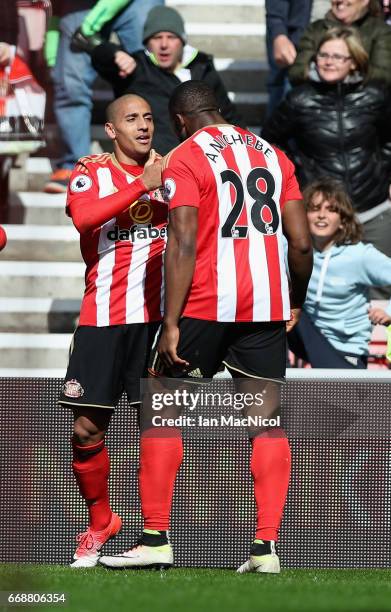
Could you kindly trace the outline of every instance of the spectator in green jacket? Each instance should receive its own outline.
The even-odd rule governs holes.
[[[359,32],[363,45],[369,56],[369,65],[368,80],[381,80],[391,84],[391,27],[385,23],[378,0],[331,0],[331,9],[324,18],[311,23],[305,31],[299,43],[296,59],[289,71],[289,78],[292,84],[297,84],[306,80],[308,67],[315,54],[321,40],[327,30],[337,25],[354,26]]]

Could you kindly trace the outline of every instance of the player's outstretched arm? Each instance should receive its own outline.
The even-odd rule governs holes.
[[[288,263],[291,282],[291,299],[292,319],[287,326],[287,331],[290,331],[297,322],[300,315],[300,311],[305,300],[308,284],[311,277],[313,262],[311,237],[309,231],[307,217],[304,207],[303,201],[297,200],[290,200],[285,203],[282,212],[282,216],[283,230],[288,242]]]
[[[158,348],[159,355],[166,366],[179,365],[188,365],[186,361],[179,358],[177,354],[177,349],[179,338],[178,324],[186,297],[192,282],[196,258],[196,241],[198,225],[198,208],[187,206],[181,206],[170,211],[168,239],[165,257],[165,308],[162,333]]]

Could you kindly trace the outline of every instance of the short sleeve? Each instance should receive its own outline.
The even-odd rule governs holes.
[[[282,172],[282,187],[280,203],[282,209],[287,201],[294,200],[302,200],[303,198],[295,173],[295,166],[283,152],[277,149],[276,151],[278,156],[280,165]]]
[[[72,209],[79,204],[88,205],[99,196],[99,189],[94,177],[87,167],[78,161],[72,173],[69,181],[66,205],[66,212],[68,216],[72,216]]]
[[[169,201],[169,210],[183,206],[187,206],[199,208],[200,202],[200,192],[198,182],[193,168],[186,162],[179,158],[178,151],[176,155],[170,157],[163,172],[163,185],[165,190],[165,194]]]

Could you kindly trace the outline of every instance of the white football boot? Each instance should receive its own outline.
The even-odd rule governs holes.
[[[237,573],[246,573],[250,572],[265,573],[273,573],[275,574],[280,573],[280,561],[275,549],[275,541],[268,542],[256,541],[255,548],[264,548],[266,554],[251,554],[247,561],[237,569]]]
[[[173,551],[171,545],[168,543],[160,546],[147,546],[143,544],[138,544],[130,549],[121,554],[110,556],[102,556],[98,561],[104,566],[110,568],[131,568],[138,569],[142,568],[147,569],[158,569],[162,570],[171,568],[173,564]]]

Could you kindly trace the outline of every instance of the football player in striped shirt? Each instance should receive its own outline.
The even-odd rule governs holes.
[[[127,94],[110,104],[107,111],[106,133],[113,142],[114,153],[88,156],[79,160],[71,176],[67,197],[67,211],[80,234],[81,252],[86,265],[85,288],[78,326],[74,335],[68,367],[59,403],[72,409],[74,414],[73,449],[73,470],[80,492],[88,507],[89,517],[88,529],[79,536],[72,567],[91,567],[97,564],[103,544],[121,529],[121,518],[110,509],[108,486],[110,464],[105,442],[105,436],[115,407],[124,390],[131,404],[138,403],[140,378],[146,374],[147,359],[162,313],[163,254],[166,242],[168,208],[161,191],[161,159],[151,148],[154,125],[150,106],[142,97]]]
[[[169,199],[169,235],[165,259],[165,306],[162,332],[152,367],[158,373],[177,378],[211,378],[223,362],[240,387],[253,388],[253,393],[262,389],[266,379],[280,383],[284,381],[286,360],[286,333],[298,320],[312,269],[312,247],[302,198],[292,164],[284,153],[249,131],[226,123],[220,113],[212,90],[202,81],[189,81],[178,86],[170,101],[170,112],[178,134],[187,139],[166,157],[163,173],[164,186]],[[290,477],[290,448],[284,430],[274,427],[252,432],[251,466],[257,510],[257,526],[249,560],[238,570],[277,573],[281,570],[275,548]],[[111,567],[132,567],[145,564],[153,558],[150,547],[142,546],[121,555],[102,558],[104,564]],[[146,503],[144,509],[164,542],[170,499],[163,507]],[[175,480],[177,466],[172,462],[170,471],[159,470],[159,476],[172,484]],[[289,282],[284,259],[283,235],[288,241]],[[181,444],[180,430],[172,426],[170,436]]]

